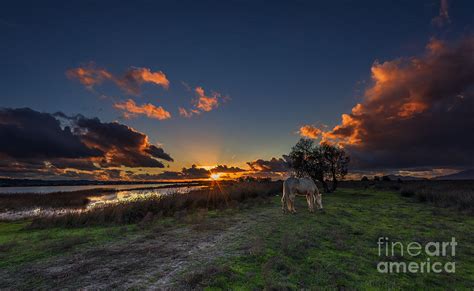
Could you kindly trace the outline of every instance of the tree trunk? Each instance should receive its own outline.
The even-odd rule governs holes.
[[[328,185],[324,179],[323,177],[321,180],[320,180],[323,186],[323,188],[325,193],[329,193],[332,191],[330,190]]]
[[[333,179],[332,183],[332,187],[331,191],[335,191],[337,187],[337,183],[338,183],[335,171],[332,171],[332,179]]]

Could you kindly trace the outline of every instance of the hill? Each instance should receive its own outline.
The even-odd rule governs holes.
[[[415,177],[411,176],[393,175],[388,175],[389,178],[393,181],[397,181],[399,179],[403,181],[417,181],[426,180],[426,178]]]
[[[434,180],[474,180],[474,169],[470,169],[462,171],[461,171],[457,173],[453,174],[435,177]]]

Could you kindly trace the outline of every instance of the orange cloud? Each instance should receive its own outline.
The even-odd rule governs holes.
[[[198,110],[194,109],[187,109],[180,107],[179,108],[179,114],[184,117],[189,118],[190,118],[194,115],[202,113]]]
[[[67,70],[66,74],[69,79],[76,79],[82,84],[91,90],[95,85],[101,84],[104,80],[112,80],[113,76],[107,71],[105,69],[97,68],[92,64],[90,64],[86,67],[81,67],[73,69]]]
[[[198,98],[196,102],[196,108],[200,109],[200,110],[208,112],[218,107],[218,97],[220,97],[220,93],[213,92],[212,96],[206,96],[203,88],[201,87],[196,87],[195,90],[196,95],[197,94]]]
[[[206,95],[204,89],[199,86],[194,89],[195,95],[196,93],[196,98],[193,102],[194,108],[187,109],[180,107],[179,110],[180,115],[184,117],[189,118],[195,115],[199,115],[203,112],[207,112],[211,111],[215,109],[219,106],[220,99],[225,102],[228,97],[222,97],[220,93],[212,91],[210,96]]]
[[[139,68],[131,67],[126,73],[123,77],[117,78],[114,79],[115,83],[124,91],[131,95],[140,95],[141,85],[144,83],[151,83],[156,85],[161,86],[166,89],[170,88],[169,87],[169,81],[166,76],[162,71],[154,72],[147,68]]]
[[[299,134],[303,137],[314,139],[318,138],[319,136],[322,132],[322,130],[311,125],[305,125],[299,128]]]
[[[350,113],[341,114],[341,123],[329,130],[313,127],[300,127],[300,134],[307,137],[321,136],[321,141],[338,143],[350,150],[354,158],[354,164],[369,166],[391,166],[395,167],[416,166],[427,166],[448,167],[466,164],[465,158],[474,154],[472,150],[474,141],[470,132],[474,131],[472,120],[474,113],[474,57],[474,37],[469,37],[452,46],[434,38],[426,45],[426,53],[419,57],[402,58],[381,63],[375,62],[371,68],[372,82],[365,91],[363,101],[353,107]]]
[[[162,71],[153,72],[148,68],[143,68],[135,67],[129,68],[123,76],[116,76],[102,68],[97,68],[94,63],[90,63],[89,65],[68,70],[66,73],[67,77],[71,79],[77,79],[82,84],[91,90],[95,86],[107,81],[112,81],[121,89],[127,93],[133,95],[139,95],[142,83],[151,83],[162,87],[168,90],[170,82]]]
[[[159,120],[163,120],[171,118],[171,114],[162,107],[160,106],[155,106],[149,103],[139,106],[131,99],[126,100],[128,101],[116,103],[112,106],[117,109],[122,110],[125,118],[129,118],[133,117],[137,115],[145,115],[150,118],[158,119]]]

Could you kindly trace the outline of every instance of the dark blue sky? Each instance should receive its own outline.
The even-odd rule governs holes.
[[[192,164],[211,165],[218,163],[240,165],[257,158],[269,158],[286,153],[299,137],[296,132],[302,124],[325,124],[332,126],[339,122],[341,113],[349,111],[359,100],[365,86],[363,82],[370,81],[370,69],[375,60],[383,61],[421,54],[430,38],[455,39],[472,32],[474,5],[472,1],[452,1],[449,6],[450,24],[442,29],[432,26],[432,20],[439,12],[439,1],[148,1],[98,1],[3,1],[0,5],[0,79],[1,84],[0,107],[26,107],[45,112],[79,113],[106,121],[118,120],[149,135],[151,142],[159,142],[175,159],[174,168]],[[133,98],[137,104],[148,103],[163,107],[171,113],[172,119],[159,120],[142,117],[126,120],[112,106],[113,101],[121,101],[131,98],[111,84],[105,83],[91,92],[78,82],[67,78],[65,71],[91,62],[116,74],[121,74],[131,66],[149,68],[153,71],[163,71],[171,82],[169,90],[146,84],[141,95]],[[202,86],[208,93],[212,89],[231,98],[214,110],[189,119],[179,116],[178,107],[189,107],[194,94],[186,90],[183,81],[193,87]],[[100,98],[101,93],[110,98]]]

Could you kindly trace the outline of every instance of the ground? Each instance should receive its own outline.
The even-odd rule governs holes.
[[[282,214],[278,196],[265,200],[253,200],[225,210],[195,212],[191,214],[179,213],[172,218],[158,219],[134,225],[93,227],[67,229],[59,228],[32,230],[27,228],[28,222],[0,222],[0,288],[57,288],[152,288],[161,287],[173,289],[192,288],[228,289],[279,288],[297,289],[322,287],[335,288],[385,289],[390,288],[474,288],[474,218],[449,209],[437,208],[425,203],[419,203],[390,191],[342,189],[323,196],[324,210],[312,214],[307,211],[304,198],[297,200],[297,215]],[[458,243],[455,257],[430,258],[435,261],[456,261],[456,273],[381,274],[377,270],[378,261],[426,261],[426,255],[412,258],[407,255],[387,258],[378,257],[378,237],[386,237],[406,244],[413,241],[424,244],[430,241],[450,241],[453,236]]]

